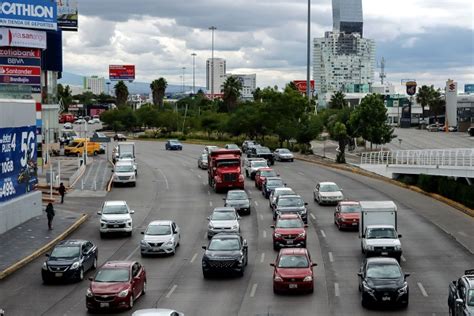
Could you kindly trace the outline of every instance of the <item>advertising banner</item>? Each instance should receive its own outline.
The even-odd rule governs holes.
[[[409,81],[407,82],[406,83],[406,91],[409,96],[412,96],[416,94],[416,91],[417,85],[416,81]]]
[[[305,94],[306,94],[307,85],[307,81],[305,80],[294,80],[293,82],[297,88],[300,93]],[[311,87],[310,89],[312,93],[314,90],[314,80],[312,80],[310,82]]]
[[[33,29],[57,30],[57,5],[54,1],[48,0],[7,0],[5,1],[0,1],[0,26],[19,27]]]
[[[135,78],[135,65],[109,65],[109,79],[118,81],[119,80],[134,80]]]
[[[67,31],[78,31],[78,7],[77,0],[57,0],[57,13],[58,17],[57,19],[58,25],[62,30]]]
[[[23,85],[31,87],[31,93],[39,93],[41,90],[41,52],[39,49],[25,48],[0,48],[0,85]]]
[[[0,128],[0,203],[32,191],[37,181],[37,168],[36,125],[28,126],[10,128]]]
[[[46,49],[47,45],[47,36],[45,31],[40,31],[23,29],[11,28],[0,28],[0,46],[20,47],[31,48],[37,48]]]

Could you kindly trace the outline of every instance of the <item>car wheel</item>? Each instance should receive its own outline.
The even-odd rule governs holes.
[[[293,162],[294,160],[295,159],[291,159],[290,162]]]
[[[42,281],[44,285],[45,285],[49,284],[49,280],[47,278],[43,277],[42,276]]]
[[[132,294],[131,293],[129,300],[129,309],[132,309],[134,305],[134,299]]]
[[[79,271],[78,281],[80,282],[81,281],[84,279],[84,271],[82,267],[81,267]]]
[[[274,243],[273,245],[273,249],[276,251],[280,250],[279,249],[278,245]]]
[[[312,288],[308,290],[308,294],[313,294],[314,292],[314,287],[315,286],[311,287]]]
[[[242,269],[238,272],[238,276],[241,277],[245,276],[244,275],[244,271],[245,269],[243,266]]]
[[[364,308],[368,308],[369,306],[369,304],[365,298],[364,300],[364,296],[362,293],[361,298],[361,304]]]
[[[97,156],[98,154],[97,150],[96,152],[95,150],[93,153],[94,156]]]
[[[132,231],[130,231],[129,233],[128,231],[128,236],[131,237],[132,235]]]
[[[146,255],[144,252],[143,252],[141,252],[141,256],[142,258],[147,256]]]
[[[91,269],[94,270],[97,268],[97,257],[94,257],[93,265],[92,265]]]
[[[210,277],[210,273],[203,270],[203,275],[204,279],[209,279]]]
[[[100,236],[101,238],[105,238],[106,234],[102,232],[101,231]]]
[[[274,285],[273,290],[274,294],[279,294],[279,292],[275,287]]]

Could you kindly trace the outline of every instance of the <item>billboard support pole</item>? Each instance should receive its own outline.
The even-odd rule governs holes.
[[[52,199],[53,182],[53,165],[54,164],[50,163],[50,178],[49,176],[50,184],[50,199]]]

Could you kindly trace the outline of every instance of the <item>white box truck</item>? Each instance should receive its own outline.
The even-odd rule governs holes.
[[[137,164],[135,160],[135,143],[131,142],[119,142],[117,146],[116,155],[114,158],[115,163],[120,162],[128,162],[133,164],[135,171],[136,176],[138,172],[137,169]]]
[[[396,258],[399,262],[402,254],[402,248],[399,238],[403,237],[397,233],[397,205],[392,201],[359,201],[362,208],[359,226],[359,237],[361,240],[361,250],[367,257],[374,256],[387,256]]]

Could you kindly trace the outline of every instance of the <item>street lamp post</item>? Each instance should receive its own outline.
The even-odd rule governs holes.
[[[184,95],[185,91],[185,71],[186,67],[182,67],[182,92]]]
[[[308,0],[308,4],[307,33],[307,81],[306,92],[308,101],[308,105],[311,105],[311,97],[310,66],[310,51],[311,53],[310,45],[311,25],[311,0]]]
[[[193,58],[193,86],[192,90],[193,92],[193,96],[195,93],[195,58],[197,54],[196,53],[192,53],[191,55]]]
[[[211,30],[212,35],[211,54],[211,98],[214,99],[214,31],[218,28],[214,26],[212,26],[208,28]]]

